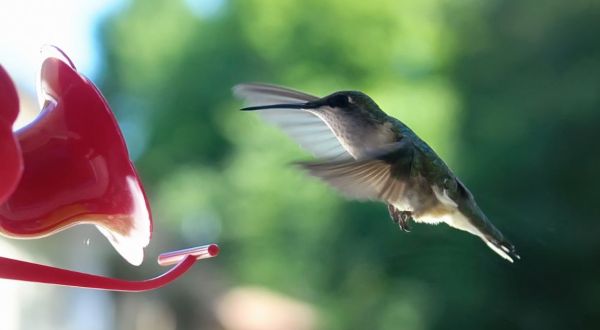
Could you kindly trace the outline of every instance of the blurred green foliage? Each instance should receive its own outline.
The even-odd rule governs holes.
[[[184,2],[160,0],[136,1],[105,23],[101,36],[106,50],[103,90],[117,113],[153,203],[157,232],[170,233],[171,240],[192,244],[219,241],[224,249],[217,261],[229,285],[260,284],[317,305],[321,329],[544,329],[593,328],[600,323],[600,213],[598,208],[600,115],[600,7],[598,1],[468,1],[419,0],[343,1],[212,0],[217,10],[203,16],[202,10],[192,11]],[[437,150],[474,193],[491,220],[515,243],[523,259],[512,266],[497,256],[476,238],[443,226],[414,225],[411,234],[401,233],[392,223],[383,204],[345,201],[329,188],[286,165],[292,161],[310,157],[277,130],[259,121],[253,114],[236,111],[242,105],[231,97],[231,86],[251,80],[286,85],[321,96],[340,89],[359,89],[371,95],[385,111],[405,122]],[[180,292],[182,302],[197,299]]]

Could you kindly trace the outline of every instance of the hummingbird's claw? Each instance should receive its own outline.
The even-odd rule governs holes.
[[[401,211],[400,214],[400,218],[399,225],[402,230],[406,232],[410,232],[409,224],[408,224],[411,219],[412,221],[412,213],[409,211]]]
[[[399,226],[402,231],[406,232],[410,232],[410,229],[408,223],[412,218],[412,213],[409,211],[401,211],[396,208],[392,205],[388,203],[388,210],[391,217],[395,224],[399,225]]]

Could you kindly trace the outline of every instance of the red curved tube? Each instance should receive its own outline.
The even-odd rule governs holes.
[[[151,290],[159,288],[173,281],[182,275],[194,265],[197,260],[213,257],[219,254],[219,247],[215,244],[210,244],[205,246],[168,253],[171,257],[178,254],[182,260],[175,266],[160,276],[148,280],[138,281],[130,281],[78,272],[59,268],[2,257],[0,257],[0,278],[16,280],[94,289],[117,291],[137,292]]]

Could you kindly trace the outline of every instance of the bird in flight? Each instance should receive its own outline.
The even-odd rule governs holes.
[[[434,224],[445,223],[454,228],[468,232],[481,238],[491,249],[510,262],[520,258],[514,247],[488,219],[478,206],[472,194],[428,144],[421,139],[408,127],[400,121],[384,113],[370,97],[359,91],[339,91],[321,98],[287,88],[273,85],[251,83],[236,85],[233,89],[234,94],[245,101],[244,111],[259,111],[265,120],[279,127],[304,148],[314,154],[318,160],[297,163],[310,174],[321,179],[349,198],[364,200],[378,200],[386,203],[392,220],[404,231],[409,231],[409,222]]]

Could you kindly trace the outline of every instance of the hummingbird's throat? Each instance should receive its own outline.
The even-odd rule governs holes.
[[[392,124],[387,122],[382,124],[375,123],[361,115],[356,113],[349,113],[342,109],[325,107],[320,109],[308,110],[317,116],[327,124],[344,148],[349,153],[356,159],[364,158],[371,154],[375,151],[391,143],[396,142],[394,139],[395,135],[392,130]]]

